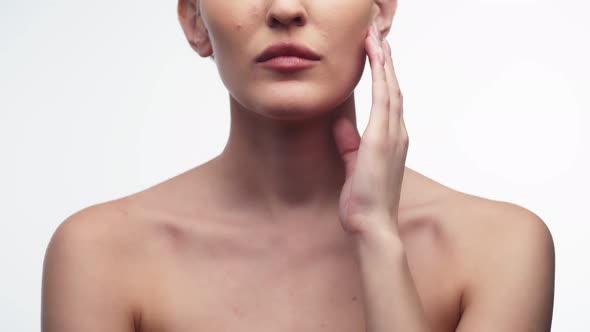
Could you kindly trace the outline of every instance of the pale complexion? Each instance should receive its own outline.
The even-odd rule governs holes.
[[[314,330],[346,332],[417,331],[548,331],[551,324],[554,272],[554,250],[550,233],[540,218],[522,207],[458,193],[403,166],[408,142],[402,115],[402,100],[388,47],[380,63],[377,44],[367,33],[374,22],[379,37],[387,35],[397,3],[387,0],[293,0],[179,1],[179,16],[190,45],[204,58],[214,53],[221,77],[230,93],[231,129],[228,143],[221,156],[135,195],[83,209],[63,222],[50,240],[44,264],[42,315],[43,332],[98,331],[128,332],[187,331],[293,331]],[[272,41],[294,37],[324,55],[322,64],[296,77],[281,77],[255,69],[251,59]],[[361,76],[367,53],[372,66],[373,98],[370,123],[361,141],[354,134],[355,107],[353,90]],[[375,191],[365,190],[368,180],[383,185]],[[340,154],[360,147],[357,154]]]

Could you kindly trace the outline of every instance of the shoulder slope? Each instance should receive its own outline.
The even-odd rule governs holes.
[[[75,213],[62,222],[53,233],[46,250],[43,262],[42,291],[42,325],[44,331],[63,331],[83,330],[90,330],[130,331],[138,319],[139,309],[134,281],[139,275],[129,254],[133,252],[128,242],[123,240],[127,231],[123,224],[124,209],[111,203],[102,203],[85,208]]]
[[[490,260],[516,258],[518,252],[528,251],[532,255],[537,255],[550,262],[555,262],[555,247],[552,234],[546,222],[536,213],[520,205],[511,202],[494,200],[458,192],[454,197],[448,209],[450,218],[456,222],[454,229],[458,235],[457,248],[464,260],[466,269],[481,270],[479,265]]]
[[[523,206],[506,201],[495,200],[464,193],[457,192],[456,196],[456,200],[466,211],[470,217],[467,221],[487,230],[507,231],[512,232],[516,231],[535,232],[539,235],[550,236],[550,232],[546,223],[539,215]]]
[[[478,330],[484,325],[505,320],[504,326],[513,326],[515,330],[524,330],[526,323],[530,330],[541,331],[541,326],[550,325],[555,271],[555,249],[552,235],[546,223],[537,214],[522,206],[513,203],[479,198],[472,196],[469,200],[476,210],[468,215],[472,218],[461,224],[467,229],[461,242],[462,272],[466,280],[462,294],[461,309],[466,315],[459,331]],[[513,307],[506,305],[507,300],[515,306],[517,311],[505,310]],[[518,313],[519,309],[525,317],[537,323],[525,321]],[[535,324],[537,328],[529,328]]]
[[[133,237],[128,236],[133,233],[130,215],[130,203],[126,200],[121,199],[97,204],[86,207],[72,214],[59,224],[52,235],[48,245],[46,255],[52,251],[63,252],[63,251],[82,250],[88,254],[99,255],[112,255],[114,252],[120,254],[126,247],[130,247],[129,242]]]

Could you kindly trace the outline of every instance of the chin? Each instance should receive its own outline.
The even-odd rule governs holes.
[[[329,115],[350,98],[362,75],[362,68],[351,73],[343,71],[338,79],[320,79],[325,76],[285,79],[263,80],[248,79],[251,84],[243,85],[244,80],[232,79],[226,86],[236,101],[244,108],[252,111],[264,118],[282,121],[304,121]]]
[[[293,95],[283,91],[282,94],[270,94],[260,97],[264,102],[255,107],[257,113],[262,116],[275,120],[284,121],[304,121],[327,116],[336,108],[346,100],[339,97],[341,93],[319,93],[317,90],[315,94]]]

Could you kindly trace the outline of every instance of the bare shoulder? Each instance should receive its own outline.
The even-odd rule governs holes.
[[[551,324],[553,301],[555,265],[555,252],[553,238],[547,225],[541,217],[525,207],[509,202],[493,200],[457,192],[452,195],[447,204],[447,213],[453,214],[456,251],[460,257],[461,272],[465,281],[461,304],[462,318],[457,331],[489,330],[493,327],[503,330],[523,330],[547,331]]]
[[[509,240],[512,238],[517,238],[523,235],[531,236],[544,237],[546,241],[551,239],[551,235],[548,227],[541,217],[532,211],[520,205],[505,201],[500,201],[454,191],[446,202],[447,212],[453,215],[455,220],[459,222],[458,226],[467,231],[469,236],[486,235],[485,238],[492,240],[494,236],[501,235],[504,240]]]
[[[544,255],[544,257],[553,259],[554,249],[553,237],[545,221],[538,215],[532,211],[520,205],[514,203],[489,199],[456,191],[451,191],[444,203],[440,204],[442,219],[447,225],[455,240],[456,252],[460,253],[466,269],[470,272],[486,270],[486,266],[479,266],[483,262],[492,263],[502,259],[504,264],[523,257],[517,257],[517,253],[526,254],[532,254],[531,249],[537,255]]]
[[[554,245],[551,233],[547,225],[541,217],[532,211],[520,205],[514,203],[489,199],[459,192],[455,192],[448,201],[448,213],[452,214],[457,222],[458,231],[464,231],[462,238],[465,246],[469,246],[475,249],[478,243],[482,249],[510,250],[510,246],[537,245],[545,245],[547,250]]]
[[[113,260],[113,262],[122,260],[127,254],[131,254],[134,247],[132,242],[135,237],[131,236],[137,232],[131,212],[132,208],[132,204],[130,200],[125,198],[97,204],[84,208],[74,213],[65,219],[62,223],[58,225],[51,238],[48,246],[48,250],[59,251],[61,246],[72,246],[79,249],[85,249],[89,254],[98,255],[110,255],[117,252],[117,260]]]
[[[139,277],[134,261],[137,251],[136,234],[129,218],[129,203],[125,198],[87,207],[71,215],[56,228],[46,249],[43,265],[42,296],[42,331],[106,330],[115,331],[133,331],[136,326],[138,310],[135,304],[133,277]]]
[[[552,244],[552,238],[548,227],[540,217],[532,211],[522,206],[510,202],[494,200],[462,192],[448,187],[413,170],[408,169],[403,179],[408,178],[407,185],[403,188],[406,195],[408,208],[402,211],[403,219],[408,221],[404,228],[410,233],[415,230],[426,229],[435,230],[430,233],[443,235],[449,240],[448,244],[456,247],[459,252],[470,252],[477,247],[491,246],[486,249],[498,246],[505,247],[510,240],[518,242],[522,235],[532,240],[544,241],[546,245]]]

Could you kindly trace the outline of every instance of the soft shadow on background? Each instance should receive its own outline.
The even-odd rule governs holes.
[[[175,1],[31,1],[0,3],[0,204],[2,212],[0,238],[0,327],[6,331],[38,331],[40,324],[40,297],[43,256],[52,233],[63,220],[82,208],[137,192],[206,161],[218,154],[225,144],[229,129],[229,100],[214,63],[197,55],[188,45],[177,21]],[[588,209],[590,129],[590,46],[588,39],[590,5],[585,1],[485,0],[400,0],[389,39],[400,85],[404,95],[404,114],[411,142],[406,165],[454,189],[492,199],[516,203],[538,214],[552,231],[556,250],[556,281],[553,331],[588,331],[590,296],[588,255],[590,251]],[[371,100],[369,63],[356,91],[358,125],[361,133],[367,125]]]

